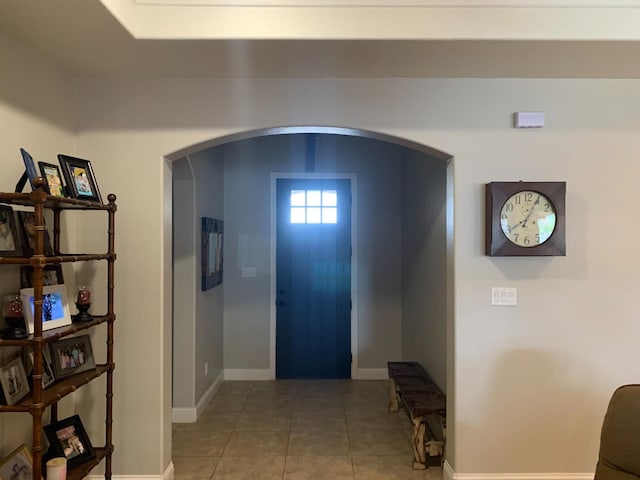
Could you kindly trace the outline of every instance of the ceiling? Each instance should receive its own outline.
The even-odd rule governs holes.
[[[82,76],[142,76],[184,78],[241,78],[404,77],[598,78],[640,78],[640,40],[562,40],[484,39],[480,40],[426,39],[393,39],[387,40],[365,39],[325,39],[321,40],[283,39],[137,39],[131,35],[99,0],[0,0],[0,32],[7,39],[12,39],[33,49],[75,75]]]

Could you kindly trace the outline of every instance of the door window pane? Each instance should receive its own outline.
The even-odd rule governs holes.
[[[292,190],[290,201],[290,213],[291,223],[328,224],[337,224],[337,211],[338,199],[336,190]]]

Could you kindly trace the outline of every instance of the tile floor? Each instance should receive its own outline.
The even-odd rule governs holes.
[[[388,413],[387,381],[323,380],[278,380],[258,382],[225,381],[196,424],[173,424],[173,458],[176,480],[206,480],[211,479],[240,480],[411,480],[415,479],[442,480],[442,469],[434,466],[422,472],[412,470],[411,426],[407,416],[402,410],[396,414]]]

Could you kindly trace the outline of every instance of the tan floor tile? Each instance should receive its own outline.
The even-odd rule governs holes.
[[[291,431],[289,439],[289,445],[287,454],[293,456],[349,456],[349,447],[348,438],[346,432],[320,431],[309,431],[303,432]]]
[[[352,455],[412,455],[413,450],[405,434],[401,431],[391,431],[384,429],[379,430],[370,430],[354,432],[349,429],[349,444]]]
[[[353,466],[350,457],[346,456],[306,456],[302,457],[294,456],[287,456],[285,465],[284,480],[354,480]]]
[[[353,461],[356,480],[427,480],[427,475],[426,470],[413,470],[412,465],[412,457],[402,456],[354,456]]]
[[[172,437],[172,454],[177,457],[186,456],[220,456],[226,445],[232,431],[208,432],[204,431],[189,431],[177,430]]]
[[[224,381],[218,390],[217,395],[244,396],[248,395],[251,390],[252,390],[254,383],[253,381]]]
[[[270,456],[286,456],[289,432],[242,432],[234,431],[231,435],[222,455],[224,457]]]
[[[268,456],[258,457],[253,456],[249,457],[235,457],[221,458],[216,468],[212,479],[216,480],[220,479],[229,480],[281,480],[283,476],[285,460],[285,456]]]
[[[178,424],[177,430],[186,431],[207,431],[211,432],[215,431],[234,430],[240,412],[207,410],[198,418],[196,423],[188,423]]]
[[[213,473],[220,457],[173,457],[174,469],[174,480],[209,480]]]
[[[245,395],[215,395],[207,407],[205,412],[212,411],[234,411],[238,412],[242,410],[245,403],[247,399]]]
[[[243,411],[240,415],[235,426],[235,430],[240,431],[289,431],[291,423],[291,414],[289,410],[265,410],[259,411]]]

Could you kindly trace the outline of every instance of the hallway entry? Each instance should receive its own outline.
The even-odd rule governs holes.
[[[351,183],[349,179],[277,179],[276,186],[276,356],[276,378],[351,378]]]

